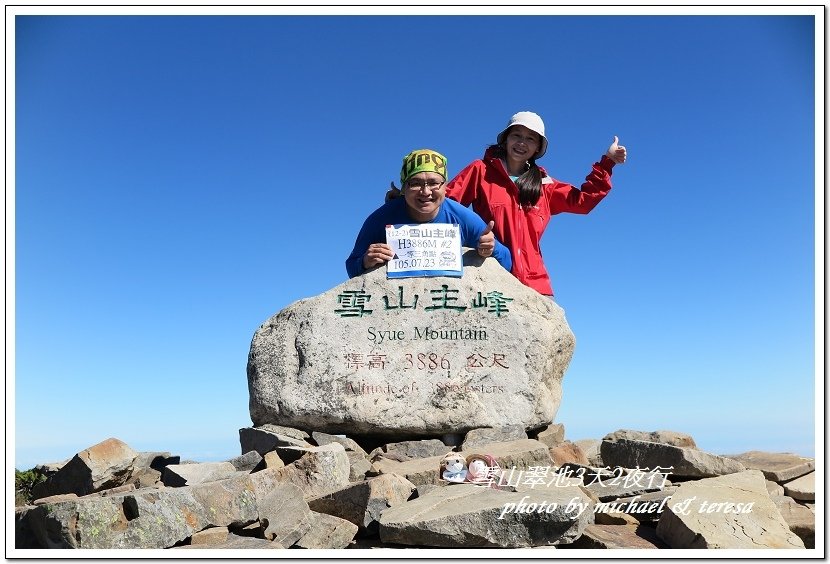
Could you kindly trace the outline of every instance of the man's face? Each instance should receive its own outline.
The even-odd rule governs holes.
[[[416,221],[423,222],[431,220],[435,218],[445,198],[446,184],[444,177],[434,172],[421,172],[409,178],[404,187],[404,196],[410,216]]]

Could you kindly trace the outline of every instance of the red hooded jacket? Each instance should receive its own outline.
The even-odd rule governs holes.
[[[524,209],[519,205],[518,188],[510,178],[505,166],[492,149],[488,149],[482,159],[472,162],[447,184],[446,196],[466,206],[472,204],[473,209],[485,222],[494,221],[494,234],[511,251],[513,262],[512,273],[518,280],[544,295],[553,295],[553,289],[541,255],[540,239],[552,215],[564,212],[587,214],[604,198],[611,188],[611,177],[614,161],[604,155],[593,167],[581,189],[549,177],[542,167],[542,192],[536,206]]]

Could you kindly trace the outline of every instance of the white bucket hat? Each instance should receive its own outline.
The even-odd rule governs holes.
[[[544,123],[540,116],[535,113],[527,111],[523,111],[517,113],[512,116],[506,128],[497,135],[497,144],[503,145],[507,131],[514,125],[521,125],[538,134],[541,138],[541,145],[534,158],[541,158],[547,150],[548,142],[544,132]]]

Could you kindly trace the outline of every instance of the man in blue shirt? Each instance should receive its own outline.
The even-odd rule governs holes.
[[[492,233],[493,224],[488,225],[473,211],[452,200],[445,199],[447,174],[446,160],[440,153],[427,149],[411,151],[404,159],[401,174],[403,197],[389,201],[369,215],[358,234],[353,251],[345,262],[349,278],[363,274],[366,270],[381,265],[394,258],[393,250],[386,242],[386,226],[401,224],[444,223],[459,225],[462,246],[475,248],[481,257],[493,256],[508,272],[512,267],[512,259],[509,251]]]

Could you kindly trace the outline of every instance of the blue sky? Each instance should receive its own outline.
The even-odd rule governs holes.
[[[7,177],[7,251],[14,260],[7,284],[7,313],[14,306],[7,409],[17,468],[63,459],[112,435],[140,450],[168,451],[194,460],[220,460],[239,454],[238,429],[250,426],[245,365],[251,338],[261,322],[298,299],[316,295],[346,280],[344,263],[364,218],[378,206],[407,151],[429,146],[447,155],[451,175],[482,154],[515,111],[533,110],[545,119],[550,146],[540,163],[557,179],[579,185],[616,134],[628,149],[629,162],[615,169],[611,194],[588,216],[560,215],[553,219],[541,244],[556,294],[578,341],[556,420],[565,425],[567,439],[598,438],[619,428],[686,431],[708,452],[787,451],[813,456],[824,405],[816,406],[816,287],[816,201],[823,178],[816,178],[817,92],[814,18],[805,7],[788,15],[604,16],[17,16],[14,26],[14,179]]]

